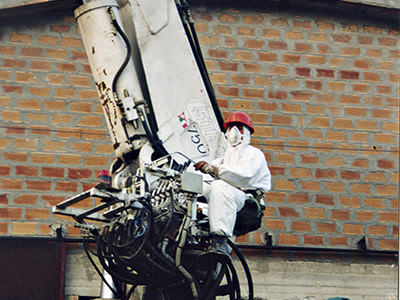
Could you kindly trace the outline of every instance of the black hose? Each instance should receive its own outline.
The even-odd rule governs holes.
[[[132,50],[129,39],[123,31],[116,19],[114,15],[111,7],[107,10],[111,16],[112,22],[117,31],[123,39],[125,44],[127,48],[127,53],[124,61],[122,65],[121,65],[113,79],[112,86],[112,90],[115,100],[119,103],[119,98],[117,88],[116,86],[119,78],[129,62],[131,57]],[[152,132],[151,133],[147,125],[146,120],[142,121],[146,134],[149,139],[151,144],[159,157],[166,156],[168,153],[162,144],[161,140],[157,137],[157,130],[155,122],[154,117],[152,117],[154,113],[151,108],[152,114],[151,118],[150,127]],[[129,136],[125,125],[123,125],[126,136],[129,141]]]
[[[235,253],[239,259],[242,265],[245,272],[248,284],[249,295],[248,300],[253,300],[254,298],[254,290],[252,278],[250,271],[250,270],[244,257],[236,245],[229,239],[228,240],[228,244],[232,249]]]
[[[241,300],[241,296],[239,279],[238,278],[237,273],[234,266],[233,266],[232,262],[229,262],[228,264],[228,268],[229,268],[232,274],[232,284],[233,288],[232,290],[233,292],[236,291],[236,298],[233,299],[236,300]]]
[[[178,10],[180,13],[181,20],[186,34],[194,56],[206,89],[215,115],[221,131],[225,132],[224,124],[224,120],[221,112],[218,105],[212,84],[209,77],[208,73],[201,50],[194,24],[190,12],[188,2],[184,1],[184,5],[177,5]],[[184,15],[186,16],[186,20],[184,19]],[[189,23],[189,26],[186,24]]]
[[[130,42],[126,35],[123,31],[116,19],[112,10],[112,7],[108,7],[108,12],[111,16],[112,22],[117,31],[120,35],[124,41],[127,48],[127,53],[124,61],[122,65],[121,65],[113,79],[112,86],[112,90],[114,95],[118,100],[118,94],[116,86],[120,76],[126,67],[129,62],[131,55],[131,47]]]
[[[83,243],[84,249],[87,256],[90,262],[93,266],[96,271],[102,280],[108,287],[113,293],[113,294],[117,295],[117,293],[105,278],[100,270],[97,266],[90,254],[89,251],[91,251],[89,247],[90,247],[89,242],[84,237]]]
[[[204,298],[204,300],[211,300],[215,298],[217,289],[221,282],[225,274],[227,268],[226,264],[222,264],[220,272],[219,272],[217,277],[210,289],[209,291]]]

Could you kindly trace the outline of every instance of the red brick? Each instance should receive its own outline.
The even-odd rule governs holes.
[[[56,36],[40,36],[38,40],[39,44],[54,45],[56,45],[58,43],[58,39],[60,39]]]
[[[377,163],[377,164],[379,168],[388,169],[394,169],[395,164],[393,163],[395,162],[387,160],[381,159],[379,159]]]
[[[243,96],[247,98],[264,98],[264,89],[250,88],[243,88]]]
[[[8,68],[18,69],[19,68],[25,68],[26,63],[25,60],[21,60],[12,58],[5,58],[4,60],[3,67]]]
[[[315,176],[317,179],[324,178],[336,178],[336,171],[332,169],[321,169],[317,168],[315,172]]]
[[[29,166],[16,166],[15,169],[16,175],[31,176],[38,176],[38,169],[37,167]]]
[[[0,197],[0,205],[8,205],[9,203],[8,199],[8,195],[6,194],[1,194]]]
[[[28,159],[28,153],[24,152],[8,152],[4,153],[5,160],[17,161],[22,162],[26,162]]]
[[[26,210],[26,219],[29,220],[46,220],[50,218],[50,213],[48,209],[28,208]]]
[[[364,234],[364,230],[362,225],[354,224],[344,224],[343,227],[343,232],[341,233],[345,234],[356,235],[360,235]]]
[[[379,245],[380,249],[385,250],[397,250],[398,248],[398,241],[395,239],[391,240],[387,240],[383,239],[384,240],[379,240]]]
[[[58,181],[60,182],[56,182],[56,186],[55,190],[58,191],[73,192],[77,192],[78,184],[74,182],[66,181]]]
[[[324,69],[317,69],[317,75],[318,77],[322,77],[333,78],[334,76],[334,70]]]
[[[337,233],[336,226],[336,224],[334,223],[317,223],[317,230],[318,232],[333,233]]]
[[[290,176],[293,178],[304,178],[311,177],[312,175],[312,170],[308,168],[291,168],[290,171]]]
[[[282,128],[278,128],[278,132],[277,133],[279,138],[297,138],[299,135],[297,130],[295,129]]]
[[[331,219],[334,220],[349,220],[350,218],[350,211],[346,210],[332,210],[331,213]]]
[[[287,50],[287,48],[288,48],[286,43],[281,41],[269,41],[268,45],[270,49],[279,50]]]
[[[388,38],[378,37],[378,41],[381,46],[395,46],[397,42],[397,40],[392,38]]]
[[[308,89],[321,90],[322,88],[322,83],[321,81],[311,80],[307,80],[306,82],[306,86]]]
[[[58,160],[59,163],[62,164],[81,164],[82,158],[82,156],[80,155],[70,154],[67,154],[63,155],[59,155]]]
[[[65,200],[64,196],[57,196],[47,195],[43,195],[42,198],[45,203],[46,203],[46,207],[51,207],[56,205],[61,202]]]
[[[230,76],[232,83],[240,85],[248,85],[250,82],[250,77],[248,76],[236,75],[232,75]],[[215,82],[215,80],[213,80],[211,81]]]
[[[292,100],[297,101],[309,101],[311,99],[312,95],[312,93],[303,91],[293,91],[289,93],[293,96]]]
[[[31,70],[40,71],[50,71],[51,66],[50,62],[46,61],[35,61],[37,60],[33,61],[32,60],[30,68]]]
[[[33,57],[42,57],[43,55],[43,50],[42,48],[32,47],[26,47],[21,50],[21,54],[22,56]]]
[[[299,243],[299,239],[297,235],[285,233],[279,233],[278,239],[278,243],[281,245],[296,245]]]
[[[263,52],[259,52],[258,55],[258,59],[261,61],[270,62],[274,62],[278,60],[278,54],[274,53]]]
[[[0,219],[20,219],[22,216],[22,209],[20,208],[15,208],[10,207],[6,208],[0,208]]]
[[[286,91],[269,91],[268,94],[268,98],[273,99],[283,100],[288,99],[288,95]]]
[[[31,100],[19,100],[17,106],[19,108],[21,108],[33,110],[41,110],[41,101],[39,100],[33,99],[29,99]]]
[[[319,158],[313,155],[302,155],[301,158],[301,162],[304,164],[315,164],[319,162]]]
[[[325,212],[323,208],[311,207],[304,207],[305,215],[304,217],[306,218],[317,219],[325,219]]]
[[[30,194],[23,194],[14,198],[13,203],[19,205],[17,204],[28,205],[36,205],[38,197],[38,195]]]
[[[357,214],[357,220],[360,221],[369,221],[373,220],[374,216],[374,213],[370,211],[358,211]]]
[[[366,184],[354,184],[353,183],[352,188],[353,193],[362,193],[369,194],[370,192],[370,185]]]
[[[270,166],[269,167],[270,171],[272,176],[280,175],[284,175],[285,171],[285,168],[284,167]]]
[[[5,93],[15,93],[22,94],[23,88],[20,86],[14,86],[4,85],[2,86]]]
[[[68,177],[71,179],[89,179],[92,175],[92,170],[88,169],[79,169],[73,168],[68,170]]]
[[[351,38],[352,37],[348,35],[344,35],[334,34],[331,36],[333,37],[333,41],[335,42],[342,43],[346,43],[348,44],[350,42]]]
[[[60,63],[57,65],[57,69],[60,71],[65,72],[76,72],[76,68],[74,64],[70,63]]]
[[[0,176],[5,176],[10,175],[10,170],[11,170],[10,166],[6,165],[1,165],[0,168]]]
[[[398,213],[396,212],[378,212],[379,216],[379,222],[382,223],[397,223],[398,215]]]
[[[26,72],[15,72],[15,80],[16,82],[25,83],[32,83],[36,81],[35,77],[32,73]]]
[[[64,170],[63,168],[51,167],[42,167],[42,176],[47,177],[64,178]]]
[[[295,194],[290,194],[289,197],[289,203],[305,203],[310,202],[310,199],[308,194],[305,194],[297,193]]]
[[[310,68],[298,67],[296,69],[296,73],[298,76],[309,77],[310,77],[311,71],[311,69]]]
[[[46,49],[46,57],[57,59],[65,59],[67,55],[67,51],[64,49]]]
[[[378,185],[376,188],[376,195],[380,195],[385,196],[383,195],[390,196],[394,196],[398,195],[397,192],[397,188],[398,187],[394,186]]]
[[[235,87],[231,87],[219,86],[218,89],[219,93],[223,96],[232,97],[238,97],[239,95],[239,88]]]
[[[352,197],[340,196],[339,197],[340,202],[343,207],[354,207],[358,208],[361,207],[361,202],[359,198],[360,197],[354,196]]]
[[[218,65],[221,70],[226,71],[238,71],[238,63],[224,62],[220,61],[219,63],[218,61]]]
[[[62,37],[61,43],[61,46],[66,47],[70,47],[81,48],[82,46],[82,40],[80,39],[68,37]]]
[[[98,156],[86,156],[85,159],[85,165],[88,166],[96,166],[103,167],[107,165],[108,161],[108,157]]]
[[[349,180],[360,180],[361,176],[362,175],[358,172],[350,171],[341,171],[340,174],[342,179]]]
[[[237,30],[237,34],[241,36],[252,36],[256,35],[254,33],[254,29],[250,27],[239,27]]]
[[[234,50],[234,60],[247,61],[253,61],[254,57],[254,56],[253,52],[249,51],[236,50],[235,52]]]
[[[310,222],[304,221],[292,221],[291,225],[291,229],[294,231],[299,231],[310,232],[311,230],[311,226]]]
[[[285,217],[298,217],[300,216],[298,212],[293,208],[287,207],[280,207],[278,208],[279,210],[280,216]]]
[[[249,110],[253,109],[253,101],[249,100],[245,100],[235,99],[231,101],[232,103],[232,109],[236,110],[240,109],[241,110]]]
[[[360,72],[359,74],[359,72],[351,71],[345,71],[341,70],[343,71],[339,71],[340,77],[342,79],[348,79],[352,80],[355,79],[359,79]]]
[[[251,49],[261,49],[263,48],[265,44],[263,40],[246,40],[245,42],[246,48]]]
[[[335,246],[348,246],[348,238],[346,237],[330,237],[329,240],[330,245]]]
[[[47,181],[31,180],[27,180],[26,183],[28,189],[31,190],[46,191],[50,190],[51,186],[51,181]]]
[[[371,45],[373,42],[373,38],[368,36],[359,36],[358,39],[357,38],[359,44],[364,45]]]
[[[8,233],[8,222],[0,222],[0,234],[5,235],[9,234]]]
[[[292,124],[292,120],[291,116],[273,115],[270,124],[279,125],[290,125]]]
[[[315,202],[321,204],[330,205],[334,205],[334,200],[333,196],[325,195],[318,194],[320,195],[316,195],[316,197]]]
[[[58,33],[64,33],[69,32],[70,28],[70,26],[68,25],[61,25],[55,24],[57,25],[52,25],[50,29],[51,29],[51,31]]]
[[[304,244],[308,245],[307,244],[316,246],[320,246],[324,244],[323,239],[323,237],[321,236],[309,235],[305,235],[304,238]]]
[[[277,230],[285,230],[285,224],[284,220],[276,220],[266,219],[268,220],[264,220],[264,224],[268,227],[266,228]]]

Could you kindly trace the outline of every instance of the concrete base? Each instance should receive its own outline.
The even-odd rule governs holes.
[[[319,251],[313,252],[278,251],[266,252],[256,250],[242,251],[246,258],[252,275],[254,286],[254,297],[258,300],[324,300],[335,297],[344,297],[353,300],[374,300],[378,299],[391,300],[397,300],[397,278],[398,272],[397,259],[392,255],[381,254],[377,255],[366,254],[354,255]],[[75,295],[95,297],[100,297],[101,283],[100,278],[88,261],[82,249],[76,249],[67,253],[67,259],[65,289],[66,300],[79,300],[79,297],[73,298],[68,298],[69,295]],[[241,294],[245,300],[248,294],[247,285],[244,272],[238,260],[234,257],[234,263],[237,269],[242,289]],[[141,286],[135,292],[132,299],[141,300],[143,296]]]

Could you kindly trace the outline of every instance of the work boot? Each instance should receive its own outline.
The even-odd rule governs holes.
[[[211,244],[209,248],[205,254],[201,256],[203,257],[212,260],[216,260],[227,263],[231,260],[230,253],[230,249],[228,245],[227,238],[226,236],[214,235],[211,239]]]

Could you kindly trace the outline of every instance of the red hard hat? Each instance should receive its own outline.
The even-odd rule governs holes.
[[[240,123],[248,127],[252,135],[254,132],[254,127],[252,121],[248,115],[246,113],[242,112],[232,112],[228,117],[228,119],[224,124],[225,129],[227,129],[230,123]]]

